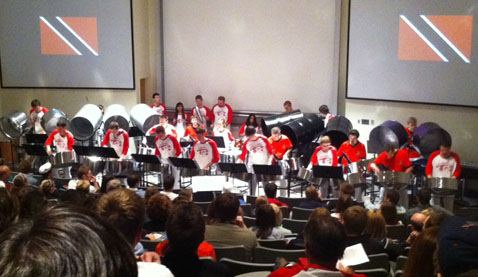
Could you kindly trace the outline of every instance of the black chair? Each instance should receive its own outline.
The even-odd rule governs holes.
[[[143,246],[145,250],[155,252],[156,250],[156,248],[159,243],[158,241],[144,240],[142,240],[140,241]]]
[[[203,213],[203,214],[207,214],[208,208],[211,202],[194,202],[194,204],[198,205],[201,209]]]
[[[308,220],[308,219],[310,215],[314,210],[312,209],[306,209],[295,207],[293,208],[292,209],[292,219],[303,220]]]
[[[369,261],[369,262],[357,265],[351,266],[355,271],[360,270],[379,269],[383,269],[388,273],[390,270],[390,266],[389,257],[387,254],[383,253],[382,254],[378,254],[368,255]]]
[[[299,220],[283,218],[283,227],[292,231],[292,233],[296,233],[298,234],[302,233],[305,226],[307,222],[306,220]]]
[[[378,268],[374,269],[369,269],[359,270],[355,270],[355,274],[363,274],[367,276],[368,277],[387,277],[389,276],[389,272],[382,268]]]
[[[279,206],[280,210],[282,213],[283,218],[289,218],[290,212],[288,207],[284,206],[280,206],[280,208]]]
[[[296,233],[292,233],[290,234],[285,234],[284,237],[287,238],[295,238],[299,235]]]
[[[276,263],[252,263],[235,260],[227,258],[222,258],[219,262],[228,266],[230,270],[232,275],[235,276],[246,273],[261,271],[266,271],[271,272],[275,264]]]
[[[196,202],[210,202],[214,199],[215,195],[213,191],[198,191],[193,194],[193,201]]]
[[[388,225],[386,226],[387,232],[387,237],[393,239],[400,240],[398,241],[402,242],[406,240],[406,229],[405,225],[401,224],[396,224],[398,225]]]
[[[402,272],[405,267],[408,257],[406,256],[400,256],[398,257],[397,257],[396,261],[395,272],[399,271],[401,270]]]
[[[259,239],[258,241],[259,245],[265,247],[275,249],[286,249],[287,245],[285,240],[265,239]]]
[[[304,201],[304,199],[302,198],[292,198],[282,197],[278,197],[277,199],[282,202],[286,204],[291,208],[298,206],[300,203]]]
[[[252,205],[249,203],[239,206],[242,208],[243,214],[244,216],[253,217],[254,217],[254,215],[252,211]]]
[[[297,262],[299,258],[306,257],[305,250],[294,250],[274,249],[260,246],[255,248],[254,253],[254,262],[259,263],[275,263],[277,257],[281,257],[285,258],[288,262]]]
[[[257,197],[258,196],[253,196],[247,195],[246,198],[246,203],[251,204],[251,205],[254,209],[255,206],[255,204]]]
[[[244,216],[243,219],[244,222],[247,227],[249,228],[256,225],[256,218],[252,217]]]
[[[220,260],[223,258],[227,258],[232,259],[238,261],[247,261],[246,249],[245,249],[243,245],[238,245],[240,246],[224,246],[218,247],[220,246],[215,246],[214,248],[216,256],[216,260]]]

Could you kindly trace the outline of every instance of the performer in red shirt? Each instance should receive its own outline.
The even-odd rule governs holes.
[[[153,105],[150,107],[157,113],[161,116],[162,115],[166,115],[166,117],[168,113],[167,112],[166,107],[165,105],[161,103],[161,97],[159,93],[155,93],[152,95],[153,101]]]
[[[318,165],[323,166],[338,166],[338,158],[337,151],[335,147],[331,145],[331,139],[327,136],[323,136],[320,140],[320,146],[318,146],[312,156],[311,161],[308,167],[310,170],[314,166]],[[322,178],[319,189],[319,193],[321,194],[321,197],[328,198],[330,184],[330,180],[326,178]],[[333,197],[338,197],[339,189],[338,185],[338,181],[332,180],[333,185],[332,192]]]
[[[73,151],[73,146],[75,143],[73,135],[66,128],[67,124],[65,119],[62,118],[57,121],[57,129],[51,133],[45,143],[48,155],[52,155],[51,145],[54,144],[56,147],[56,151],[57,153],[69,151]]]
[[[324,127],[326,127],[328,123],[334,116],[331,113],[330,115],[329,109],[327,105],[321,105],[319,108],[320,117],[323,118],[324,122]]]
[[[256,129],[256,134],[260,134],[262,133],[261,128],[257,121],[256,115],[254,113],[250,113],[246,121],[241,127],[239,133],[239,137],[242,138],[245,136],[245,128],[251,126]]]
[[[213,130],[212,136],[224,137],[223,138],[226,150],[227,149],[231,149],[234,144],[235,139],[230,131],[226,127],[226,119],[222,118],[218,120],[216,125],[214,129]]]
[[[288,101],[285,101],[283,105],[284,109],[284,113],[292,112],[293,110],[291,101],[287,100]]]
[[[342,165],[346,168],[343,170],[347,170],[346,166],[350,163],[354,163],[366,158],[366,152],[365,145],[358,140],[359,134],[358,130],[352,129],[349,133],[349,140],[343,143],[340,147],[338,151],[338,155],[341,160]],[[362,187],[355,187],[355,200],[362,202]]]
[[[42,118],[49,110],[41,106],[41,104],[39,100],[35,99],[31,101],[31,105],[32,109],[30,111],[30,125],[33,130],[35,134],[46,134],[46,132],[43,128],[41,124],[41,120]]]
[[[283,160],[288,160],[293,147],[292,143],[289,138],[285,135],[281,134],[280,127],[275,127],[271,129],[271,136],[268,141],[270,142],[273,150],[275,161]],[[287,186],[287,180],[279,180],[280,196],[286,197],[287,192],[286,190]],[[289,170],[289,165],[285,163],[282,163],[281,166],[286,166]]]
[[[203,99],[201,95],[198,95],[195,97],[196,105],[192,110],[191,115],[195,116],[198,121],[198,123],[202,125],[207,126],[209,121],[211,121],[210,116],[211,116],[211,112],[210,111],[207,107],[203,105]]]
[[[115,120],[110,123],[109,129],[106,134],[101,145],[103,147],[110,146],[114,149],[120,160],[124,159],[128,153],[129,147],[129,136],[127,132],[119,127],[119,125]]]
[[[219,161],[220,157],[217,147],[216,143],[212,140],[205,137],[206,130],[203,128],[198,128],[197,132],[198,140],[194,143],[189,159],[193,159],[197,162],[200,169],[204,169],[209,170],[211,166]]]
[[[168,157],[178,157],[182,152],[180,145],[176,138],[171,135],[166,134],[166,132],[163,126],[158,126],[155,131],[156,132],[155,145],[156,150],[155,151],[155,155],[160,156],[161,160],[161,163],[165,164],[169,164]],[[179,170],[175,167],[171,165],[172,174],[175,179],[174,189],[179,189],[179,182],[180,174]]]
[[[187,127],[185,133],[184,137],[189,138],[190,141],[194,140],[197,141],[198,139],[197,132],[199,128],[204,128],[205,130],[205,126],[200,124],[197,119],[195,115],[191,116],[191,125]],[[206,137],[208,135],[207,132],[205,133]]]
[[[461,164],[459,156],[454,152],[451,151],[451,143],[442,143],[439,150],[436,151],[431,154],[428,160],[426,171],[427,178],[447,178],[458,179],[461,173]],[[432,205],[440,205],[452,212],[453,212],[454,200],[454,195],[452,194],[447,195],[439,194],[432,193]]]
[[[233,117],[233,112],[231,108],[228,104],[225,103],[225,97],[223,96],[219,96],[218,99],[218,103],[212,107],[211,114],[210,113],[211,120],[214,123],[212,127],[216,125],[218,119],[221,118],[225,118],[226,120],[227,125],[228,129],[231,123],[232,123]]]
[[[413,169],[413,166],[408,156],[408,152],[405,150],[399,150],[393,145],[385,145],[385,151],[378,156],[369,166],[369,169],[379,175],[382,170],[387,171],[395,171],[399,172],[412,173]],[[405,188],[399,191],[400,195],[399,205],[404,207],[408,210],[408,200],[407,189]],[[389,189],[385,187],[381,187],[380,192],[380,198],[379,203],[382,202]]]

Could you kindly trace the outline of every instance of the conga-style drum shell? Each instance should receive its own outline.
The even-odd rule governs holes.
[[[455,194],[455,193],[458,189],[458,181],[457,179],[447,178],[428,178],[426,182],[426,186],[430,188],[434,193],[439,194]]]
[[[324,132],[322,135],[325,136],[329,136],[331,140],[331,144],[338,149],[339,149],[343,142],[348,141],[348,135],[353,126],[351,122],[345,117],[341,116],[335,116],[328,122]]]
[[[88,168],[92,171],[93,175],[96,175],[102,172],[104,168],[105,163],[104,162],[100,157],[84,157],[82,163],[84,165],[88,166]]]
[[[289,122],[293,121],[304,116],[300,110],[295,110],[288,113],[283,113],[267,117],[263,117],[261,120],[261,125],[263,134],[268,137],[272,136],[271,135],[271,129],[275,127],[280,127],[285,124]]]
[[[304,180],[310,183],[316,184],[320,184],[320,182],[321,178],[314,178],[313,173],[313,171],[304,167],[300,168],[297,174],[297,178]]]
[[[370,132],[369,139],[371,143],[377,147],[377,152],[380,153],[384,151],[386,145],[394,145],[397,149],[408,143],[408,135],[404,126],[400,122],[396,121],[389,120],[384,122],[380,125],[376,127]]]

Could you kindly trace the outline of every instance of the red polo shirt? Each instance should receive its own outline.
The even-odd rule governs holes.
[[[412,165],[411,161],[409,159],[408,155],[408,151],[404,150],[398,150],[395,155],[391,158],[388,158],[388,157],[386,152],[381,153],[374,161],[374,162],[377,166],[382,165],[386,167],[390,170],[392,171],[403,172]],[[369,165],[369,169],[370,171],[370,167]]]
[[[343,157],[342,162],[343,165],[348,165],[348,161],[347,160],[344,156],[344,154],[349,158],[351,162],[356,162],[362,159],[366,159],[366,151],[365,147],[363,143],[359,142],[353,146],[350,143],[350,141],[345,141],[340,147],[338,151],[338,156],[339,156]]]

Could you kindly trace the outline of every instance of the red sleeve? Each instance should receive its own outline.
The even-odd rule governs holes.
[[[172,129],[172,134],[177,140],[178,135],[176,130],[174,129]]]
[[[194,159],[195,155],[195,146],[198,142],[199,141],[195,141],[193,145],[192,150],[189,156],[189,159]]]
[[[285,144],[287,149],[292,149],[293,147],[293,145],[290,139],[288,138],[287,137],[286,142]]]
[[[190,133],[189,131],[191,129],[188,127],[187,127],[184,135],[185,137],[191,134]]]
[[[228,132],[228,136],[230,141],[234,141],[234,137],[232,136],[231,132]]]
[[[157,142],[159,138],[156,136],[154,141],[155,143],[155,155],[160,156],[161,156],[161,154],[157,146],[156,142]]]
[[[320,145],[319,147],[317,147],[313,154],[311,158],[311,162],[313,166],[317,165],[318,164],[317,155],[318,151],[322,150],[321,149]]]
[[[155,104],[151,105],[151,109],[152,108],[156,107],[153,105]]]
[[[73,146],[75,143],[73,136],[71,133],[69,133],[67,134],[68,142],[68,150],[71,151],[73,150]]]
[[[433,159],[440,154],[440,151],[434,151],[430,156],[427,163],[426,170],[426,176],[429,176],[433,174]]]
[[[401,152],[403,153],[402,155],[404,170],[412,166],[413,166],[413,165],[408,156],[408,152],[406,151]]]
[[[177,139],[172,136],[169,136],[169,137],[173,142],[173,143],[175,150],[176,153],[175,154],[177,158],[182,152],[180,145]]]
[[[50,135],[46,141],[45,144],[45,146],[51,146],[51,145],[53,142],[54,137],[58,132],[58,130],[54,130]]]
[[[459,157],[456,153],[452,153],[452,155],[456,162],[456,169],[454,173],[453,172],[453,177],[459,178],[459,177],[461,173],[461,162]]]
[[[332,150],[333,160],[332,166],[338,166],[338,160],[337,149],[334,147],[332,147],[331,152]]]
[[[365,145],[362,143],[360,143],[360,149],[359,153],[360,151],[359,159],[366,159],[366,152]]]
[[[122,154],[125,155],[127,155],[129,147],[129,137],[128,133],[124,132],[123,133],[124,141]]]
[[[269,154],[269,155],[273,155],[274,154],[273,151],[272,147],[269,141],[268,140],[268,139],[261,137],[261,140],[262,138],[264,142],[265,142],[267,150]]]
[[[36,109],[32,108],[31,108],[29,112],[30,114],[34,112],[33,111]]]
[[[44,114],[48,113],[50,111],[46,108],[43,108],[42,110]]]
[[[110,138],[111,130],[112,129],[108,130],[105,136],[101,145],[103,147],[108,145],[110,141]]]
[[[247,140],[246,141],[243,146],[242,152],[239,158],[240,159],[243,161],[245,161],[246,156],[248,152],[247,147],[247,145],[249,141],[249,139]]]
[[[346,144],[346,142],[344,142],[340,147],[337,153],[338,156],[343,156],[344,149]]]
[[[166,107],[164,104],[160,104],[160,107],[161,105],[164,109],[163,115],[166,115],[167,117],[168,113]]]
[[[214,122],[215,118],[214,111],[214,109],[217,105],[218,104],[214,105],[209,113],[210,120]]]
[[[231,108],[227,103],[226,106],[228,110],[228,116],[227,123],[230,124],[232,123],[233,117],[233,112]]]
[[[246,124],[244,123],[241,127],[239,132],[239,136],[243,136],[245,132]]]
[[[208,141],[211,146],[213,152],[213,156],[212,163],[217,163],[219,161],[220,157],[218,150],[217,145],[213,140],[210,140]]]

